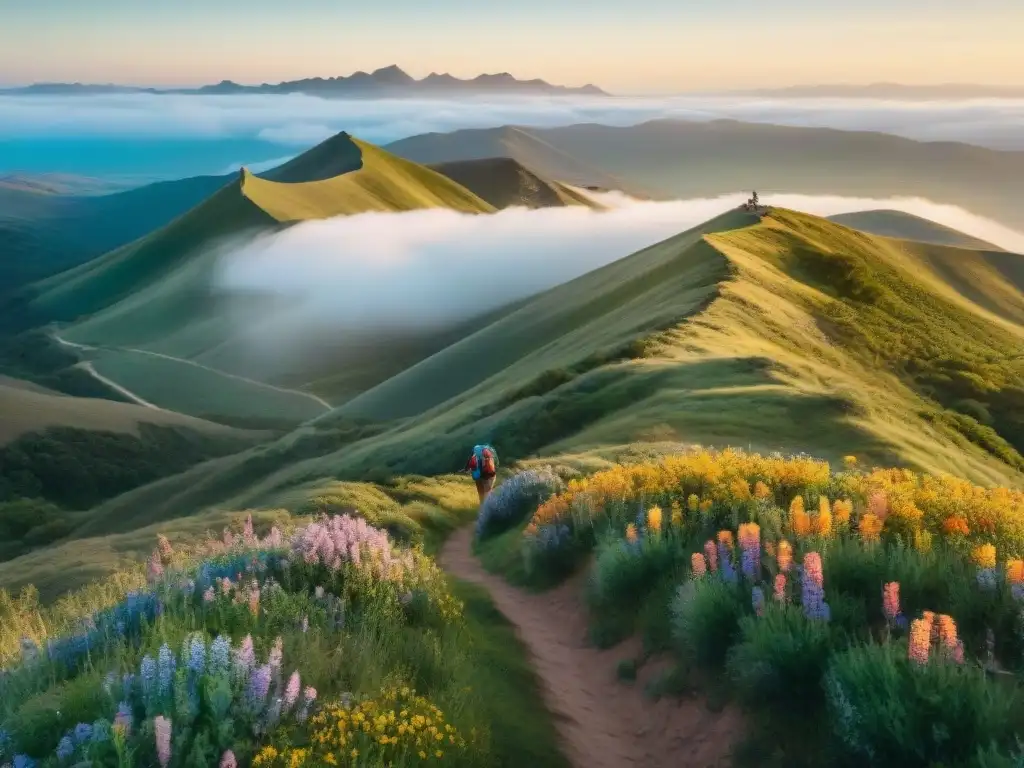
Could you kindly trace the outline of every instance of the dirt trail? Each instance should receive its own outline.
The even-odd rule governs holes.
[[[509,585],[498,576],[487,573],[471,553],[472,529],[467,527],[454,534],[446,543],[439,560],[443,568],[454,576],[487,587],[498,609],[517,627],[518,634],[530,652],[536,672],[543,683],[545,703],[554,717],[566,755],[576,768],[710,768],[730,765],[730,748],[740,724],[734,712],[712,713],[696,699],[653,701],[643,694],[643,678],[630,686],[616,680],[616,664],[630,653],[622,647],[602,651],[586,645],[587,623],[581,595],[585,574],[579,575],[558,588],[542,594],[530,594]]]

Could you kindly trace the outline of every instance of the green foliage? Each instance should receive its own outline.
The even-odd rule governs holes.
[[[806,618],[799,606],[771,604],[762,617],[746,616],[741,619],[739,642],[729,650],[728,668],[744,703],[755,709],[783,708],[795,715],[817,713],[824,701],[823,678],[827,670],[834,644],[832,629],[828,623]]]
[[[17,499],[0,502],[0,561],[10,559],[31,549],[45,545],[64,537],[70,533],[74,524],[73,518],[66,511],[43,499]]]
[[[715,669],[720,668],[725,664],[729,650],[741,635],[741,619],[750,612],[748,596],[744,596],[742,587],[725,583],[714,577],[687,582],[681,587],[671,606],[674,637],[684,658],[698,665]]]
[[[138,435],[60,427],[53,427],[43,432],[26,434],[0,448],[0,500],[8,501],[19,497],[42,498],[68,508],[85,509],[114,496],[162,477],[181,472],[195,464],[219,456],[238,451],[245,443],[236,438],[207,435],[175,427],[139,424]]]
[[[1015,737],[1023,723],[1019,693],[1011,687],[992,684],[979,667],[934,661],[920,667],[908,659],[905,649],[895,645],[871,645],[855,646],[835,656],[826,679],[828,703],[839,752],[849,761],[866,760],[879,768],[963,763],[972,758],[979,746],[993,744],[1003,748],[1015,747]]]

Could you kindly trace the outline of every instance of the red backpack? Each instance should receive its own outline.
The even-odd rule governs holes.
[[[496,468],[493,453],[489,447],[485,447],[482,452],[482,461],[481,474],[484,476],[493,476],[496,472]]]

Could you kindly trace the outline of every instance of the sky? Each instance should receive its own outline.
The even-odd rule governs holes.
[[[818,83],[901,82],[911,84],[945,82],[1024,85],[1024,3],[1019,0],[735,0],[588,0],[519,0],[513,3],[489,3],[476,0],[385,0],[357,3],[352,0],[90,0],[0,0],[0,83],[12,85],[43,81],[111,82],[162,86],[194,85],[228,79],[248,83],[337,75],[397,64],[417,78],[437,70],[468,78],[484,72],[508,71],[520,78],[540,77],[559,84],[580,85],[591,82],[617,93],[660,93]]]

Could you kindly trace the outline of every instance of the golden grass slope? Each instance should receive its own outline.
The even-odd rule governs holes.
[[[474,160],[454,161],[436,164],[430,167],[470,190],[490,204],[499,209],[515,206],[531,208],[555,207],[578,205],[600,210],[602,206],[566,184],[544,178],[510,157],[497,157]]]
[[[139,423],[187,428],[209,434],[243,436],[250,433],[169,411],[155,409],[133,404],[93,398],[82,398],[53,393],[17,381],[4,378],[0,382],[0,445],[8,443],[25,434],[43,431],[51,427],[70,427],[80,429],[138,434]]]

